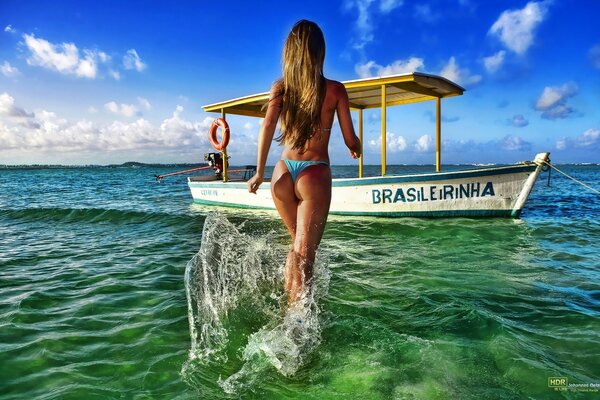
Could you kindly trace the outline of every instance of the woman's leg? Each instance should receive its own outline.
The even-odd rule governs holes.
[[[293,243],[293,251],[288,257],[288,262],[286,266],[286,290],[288,294],[288,305],[299,300],[306,285],[313,276],[313,266],[317,250],[323,234],[329,210],[331,199],[331,176],[330,167],[326,165],[316,165],[307,168],[299,174],[295,187],[295,195],[299,200],[297,208],[295,236]]]
[[[323,234],[331,200],[331,175],[329,165],[317,165],[309,167],[300,173],[295,185],[283,161],[279,161],[275,167],[271,183],[272,196],[276,207],[291,236],[292,245],[286,261],[285,272],[285,287],[288,297],[288,304],[291,304],[299,299],[306,283],[312,278],[313,266],[317,249]]]
[[[290,290],[289,286],[291,282],[289,274],[294,268],[290,266],[296,264],[296,257],[294,251],[294,243],[296,236],[296,226],[297,212],[299,200],[296,196],[295,192],[294,183],[283,161],[279,161],[276,165],[273,174],[271,184],[272,197],[279,213],[290,234],[291,242],[290,250],[287,257],[285,267],[285,289],[288,294]]]
[[[293,243],[295,239],[297,211],[299,200],[295,194],[294,182],[293,182],[290,174],[287,169],[284,162],[280,160],[275,166],[271,182],[271,189],[272,195],[276,208],[280,215],[290,234]]]

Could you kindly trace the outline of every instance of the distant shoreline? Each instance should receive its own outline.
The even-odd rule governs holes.
[[[0,165],[0,169],[57,169],[80,168],[128,168],[151,167],[157,167],[161,168],[170,167],[199,167],[209,165],[206,163],[153,163],[131,162],[127,162],[120,164],[108,164],[104,165],[100,164],[74,165],[50,164],[38,164],[4,165]]]
[[[46,169],[74,169],[97,168],[146,168],[150,167],[155,168],[173,168],[177,167],[184,168],[191,168],[209,165],[206,163],[154,163],[130,162],[126,162],[121,164],[109,164],[105,165],[97,164],[80,165],[44,164],[26,164],[16,165],[0,164],[0,170],[25,169],[37,170]],[[457,164],[444,164],[448,166],[476,166],[483,167],[503,165],[512,165],[503,163],[461,163]],[[554,165],[573,166],[600,166],[600,163],[593,163],[583,162],[581,163],[560,163]],[[428,166],[434,164],[400,164],[400,166]],[[334,167],[357,167],[353,164],[338,165],[333,164]],[[380,164],[369,164],[364,167],[375,166],[380,166]]]

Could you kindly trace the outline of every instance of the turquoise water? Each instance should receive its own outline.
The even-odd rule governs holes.
[[[157,185],[152,177],[173,168],[85,168],[0,170],[0,398],[5,399],[154,398],[185,399],[269,398],[328,399],[447,399],[600,398],[600,392],[556,391],[548,387],[548,377],[567,377],[570,383],[600,384],[600,197],[555,173],[548,188],[545,172],[537,183],[520,219],[389,219],[332,217],[328,223],[317,265],[315,299],[308,314],[298,318],[282,312],[281,269],[286,250],[286,233],[275,213],[209,209],[192,204],[184,176],[169,178]],[[599,189],[600,166],[565,166],[560,168]],[[432,167],[407,166],[393,168],[391,173],[425,171]],[[354,168],[335,167],[334,176],[355,174]]]

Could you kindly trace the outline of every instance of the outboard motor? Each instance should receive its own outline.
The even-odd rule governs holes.
[[[222,172],[223,174],[223,161],[222,154],[220,153],[205,153],[204,158],[204,160],[208,162],[208,163],[215,171],[216,179],[220,180],[223,179]]]

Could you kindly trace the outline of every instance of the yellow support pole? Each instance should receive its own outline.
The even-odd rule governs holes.
[[[439,96],[436,100],[436,172],[441,172],[441,99]]]
[[[363,178],[363,159],[364,161],[363,154],[363,111],[362,109],[358,109],[359,125],[359,133],[360,147],[359,168],[359,178]]]
[[[384,176],[386,175],[386,86],[385,84],[381,86],[381,137],[382,145],[381,143],[382,148],[381,163],[381,175]]]
[[[221,153],[222,153],[223,165],[223,172],[222,174],[223,178],[223,182],[227,182],[228,180],[228,163],[227,152],[225,148]],[[226,117],[225,109],[221,109],[221,116],[225,121]]]

